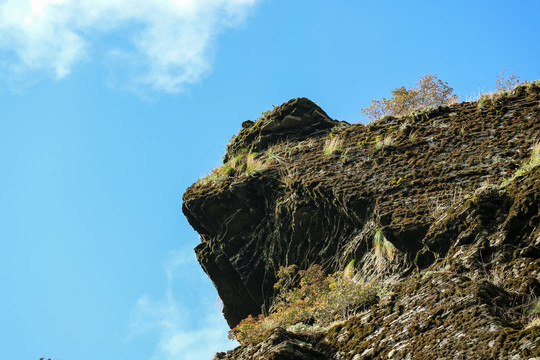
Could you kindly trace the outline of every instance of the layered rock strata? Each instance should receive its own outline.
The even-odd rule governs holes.
[[[540,194],[540,167],[534,167],[513,176],[530,158],[534,144],[540,140],[540,83],[534,82],[480,100],[420,111],[401,118],[387,117],[369,124],[349,124],[332,119],[314,103],[304,98],[291,100],[254,122],[245,122],[242,129],[228,144],[223,167],[215,172],[219,175],[194,183],[183,196],[183,211],[192,226],[202,237],[195,251],[200,264],[216,286],[224,305],[224,316],[232,328],[247,316],[268,312],[275,295],[273,287],[279,267],[295,264],[304,269],[318,263],[329,273],[342,269],[352,259],[357,259],[364,275],[382,281],[392,278],[394,285],[376,307],[316,336],[295,335],[279,328],[269,343],[246,346],[216,357],[232,359],[315,359],[452,358],[458,352],[462,358],[525,358],[540,355],[539,327],[526,327],[518,315],[540,291]],[[375,266],[373,235],[378,230],[397,250],[397,257],[382,268]]]

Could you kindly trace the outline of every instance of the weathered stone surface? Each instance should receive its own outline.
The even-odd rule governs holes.
[[[376,307],[327,331],[321,339],[278,337],[288,350],[294,343],[329,359],[455,359],[524,359],[540,356],[540,331],[538,327],[525,328],[523,313],[533,297],[540,295],[540,166],[502,187],[498,186],[504,178],[508,178],[530,157],[533,144],[540,139],[540,88],[537,81],[480,103],[472,102],[438,108],[412,117],[388,118],[366,125],[350,125],[330,120],[326,114],[307,99],[297,99],[280,106],[266,118],[241,131],[228,145],[225,160],[231,159],[241,149],[253,149],[269,162],[263,170],[254,174],[237,172],[216,182],[196,182],[183,196],[183,210],[190,223],[201,235],[202,242],[196,249],[198,260],[215,285],[224,303],[224,314],[231,328],[249,314],[256,315],[269,309],[274,296],[275,275],[280,266],[295,264],[304,269],[319,263],[328,272],[340,270],[353,258],[359,262],[365,275],[383,280],[391,275],[401,280]],[[379,271],[374,265],[373,234],[378,228],[397,249],[397,259]],[[273,344],[250,345],[220,356],[224,359],[248,359],[253,349],[281,349]],[[328,156],[323,154],[325,143],[337,137],[342,140],[342,147]],[[280,358],[269,350],[258,355],[261,359]],[[308,126],[298,128],[291,125],[305,121]],[[299,345],[295,341],[304,341],[312,346]]]
[[[328,357],[314,348],[308,337],[294,334],[281,328],[276,328],[265,342],[259,344],[230,351],[226,353],[217,353],[213,360],[228,359],[233,358],[239,360],[326,360]]]
[[[326,113],[318,106],[306,98],[295,98],[279,106],[265,116],[254,123],[253,127],[244,127],[231,141],[227,146],[224,162],[228,161],[236,154],[245,149],[251,149],[252,151],[259,152],[264,150],[270,145],[285,141],[300,141],[310,137],[324,136],[330,129],[340,122],[330,119]]]

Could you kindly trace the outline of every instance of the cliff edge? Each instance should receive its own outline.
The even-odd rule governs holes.
[[[243,122],[243,129],[228,143],[223,165],[187,189],[183,197],[183,212],[202,240],[195,250],[199,262],[214,284],[222,300],[224,316],[232,328],[247,316],[268,312],[275,297],[274,285],[278,268],[294,264],[303,270],[319,263],[328,274],[342,269],[355,258],[363,274],[374,281],[389,282],[388,290],[371,309],[315,334],[295,333],[278,328],[264,343],[245,345],[229,352],[217,354],[216,359],[489,359],[493,358],[528,359],[540,356],[540,322],[531,323],[530,307],[540,295],[540,161],[532,159],[540,141],[540,81],[519,85],[513,91],[484,96],[478,101],[416,111],[407,117],[386,117],[368,124],[351,124],[331,119],[319,106],[305,98],[294,99],[264,114],[259,120]],[[381,267],[372,240],[377,231],[395,247],[395,256]]]

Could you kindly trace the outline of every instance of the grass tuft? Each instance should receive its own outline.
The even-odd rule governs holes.
[[[514,181],[516,178],[526,174],[534,168],[540,165],[540,141],[536,141],[533,145],[530,159],[521,165],[521,167],[515,171],[513,175],[508,179],[503,179],[501,186],[503,187],[507,186],[510,182]]]
[[[250,152],[246,157],[246,174],[251,175],[253,175],[265,169],[266,165],[262,160],[258,158],[258,153],[254,153]]]
[[[331,136],[331,138],[326,140],[323,150],[323,152],[325,156],[329,156],[342,149],[343,143],[343,141],[338,137],[340,136]]]
[[[382,270],[383,264],[385,260],[393,261],[395,249],[393,245],[386,238],[383,233],[381,229],[377,229],[374,235],[373,244],[374,244],[375,254],[376,263],[379,270]]]
[[[378,150],[383,149],[387,147],[392,146],[395,144],[395,140],[389,135],[381,139],[377,139],[377,140],[375,143],[375,148]]]

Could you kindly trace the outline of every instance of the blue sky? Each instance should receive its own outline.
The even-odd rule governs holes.
[[[374,98],[388,97],[392,88],[413,85],[422,74],[435,73],[465,99],[494,88],[497,73],[504,68],[526,80],[540,79],[539,1],[474,1],[378,1],[166,0],[141,2],[130,0],[0,0],[0,281],[0,341],[3,359],[18,360],[46,357],[59,360],[122,359],[159,360],[210,359],[215,352],[235,346],[227,338],[227,326],[220,313],[215,290],[197,263],[192,249],[199,240],[181,213],[181,196],[186,187],[218,165],[226,144],[245,119],[255,119],[265,110],[297,96],[306,96],[317,102],[331,117],[352,122],[365,122],[360,110]]]

